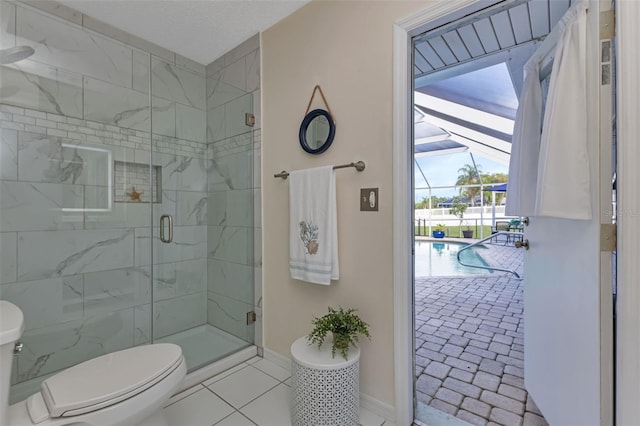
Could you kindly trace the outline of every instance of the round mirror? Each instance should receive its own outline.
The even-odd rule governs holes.
[[[300,127],[299,136],[300,144],[305,151],[312,154],[318,154],[327,150],[333,141],[335,133],[335,125],[331,116],[326,110],[316,109],[308,113],[303,120]]]

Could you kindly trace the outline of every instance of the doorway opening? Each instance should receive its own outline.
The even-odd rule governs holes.
[[[514,2],[490,7],[441,26],[427,29],[412,39],[413,59],[413,99],[414,117],[412,161],[414,165],[413,193],[414,209],[414,418],[420,424],[469,424],[484,425],[490,422],[503,425],[548,424],[524,386],[524,335],[523,250],[515,247],[522,240],[523,218],[504,216],[504,193],[490,190],[508,183],[508,169],[514,120],[524,79],[523,66],[571,4],[567,2]],[[464,270],[432,267],[444,258],[453,265],[458,264],[455,243],[468,243],[487,238],[482,245],[469,250],[481,258],[474,274]],[[462,230],[472,230],[475,234],[462,237]],[[444,228],[444,238],[433,233]],[[516,274],[495,270],[491,267],[510,270]]]

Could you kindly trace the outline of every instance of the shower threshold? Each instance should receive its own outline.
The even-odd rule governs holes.
[[[252,345],[252,344],[243,340],[209,324],[199,326],[176,333],[167,336],[156,340],[156,343],[173,343],[179,345],[182,349],[187,365],[188,372],[190,373],[202,367]]]

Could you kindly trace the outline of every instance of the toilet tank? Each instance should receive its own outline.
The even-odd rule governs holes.
[[[0,299],[0,425],[7,425],[9,392],[13,355],[13,351],[15,344],[21,337],[24,329],[24,317],[22,312],[16,305]]]

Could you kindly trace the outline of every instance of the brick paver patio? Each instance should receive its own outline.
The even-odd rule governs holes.
[[[464,277],[415,277],[416,360],[416,394],[418,401],[475,425],[548,425],[524,388],[524,351],[523,294],[522,281],[509,274],[495,274]],[[523,251],[507,246],[490,246],[489,250],[484,250],[481,255],[490,265],[513,269],[522,274]]]

